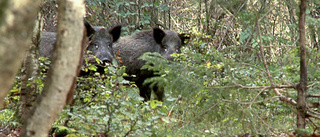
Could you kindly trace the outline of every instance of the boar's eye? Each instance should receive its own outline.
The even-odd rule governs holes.
[[[99,45],[98,44],[94,44],[94,46],[97,50],[99,47]]]
[[[109,47],[113,48],[112,47],[112,43],[110,43],[106,44],[110,46]]]
[[[166,45],[164,45],[164,51],[167,52],[168,50],[168,46]]]

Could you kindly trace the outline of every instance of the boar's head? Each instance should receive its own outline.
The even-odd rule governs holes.
[[[190,37],[185,34],[179,34],[173,31],[169,30],[162,30],[158,28],[154,28],[153,30],[153,34],[155,41],[160,45],[161,51],[160,49],[160,54],[164,57],[171,60],[174,58],[170,56],[173,53],[181,53],[181,47],[185,45],[187,43],[187,39],[190,39]]]
[[[100,60],[101,62],[99,64],[111,63],[113,58],[113,51],[112,44],[119,39],[121,31],[121,25],[118,25],[114,27],[109,30],[103,27],[100,27],[100,29],[93,29],[90,24],[89,24],[85,22],[85,26],[87,29],[87,37],[88,35],[90,41],[87,48],[86,53],[88,55],[88,62],[97,64],[97,63],[95,58],[101,59]],[[89,56],[92,55],[94,56]]]

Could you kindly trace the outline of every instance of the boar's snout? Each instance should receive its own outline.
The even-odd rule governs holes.
[[[103,65],[113,64],[112,63],[112,58],[102,58],[101,60]]]

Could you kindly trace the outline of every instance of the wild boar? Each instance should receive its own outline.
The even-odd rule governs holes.
[[[164,88],[162,87],[155,86],[151,89],[149,84],[143,84],[144,80],[151,77],[155,76],[152,71],[145,70],[141,70],[141,68],[145,63],[145,61],[138,59],[142,55],[147,52],[158,52],[164,57],[171,60],[174,58],[170,56],[173,53],[179,53],[181,52],[180,48],[186,44],[186,40],[190,38],[184,34],[179,34],[176,32],[169,30],[164,30],[157,28],[152,29],[154,30],[147,30],[136,33],[130,36],[120,38],[113,46],[114,52],[116,54],[118,54],[121,59],[120,64],[126,66],[126,72],[130,75],[136,75],[136,78],[128,77],[125,79],[129,80],[134,81],[138,87],[140,91],[140,96],[144,98],[145,101],[150,100],[152,89],[157,96],[157,100],[163,101],[164,93]]]
[[[86,49],[86,54],[90,56],[88,56],[89,63],[92,63],[100,67],[105,63],[109,63],[112,62],[113,57],[113,53],[112,44],[119,39],[121,31],[121,25],[118,25],[114,27],[109,30],[103,27],[92,27],[88,22],[84,22],[85,27],[87,32],[87,38],[88,36],[90,41]],[[51,60],[56,39],[56,32],[43,32],[42,39],[40,45],[40,56],[47,57]],[[99,59],[100,59],[101,63],[97,63],[95,57]],[[89,55],[94,55],[92,56]]]

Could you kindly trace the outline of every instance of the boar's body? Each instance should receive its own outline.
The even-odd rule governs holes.
[[[145,61],[138,59],[142,55],[147,52],[158,52],[164,57],[168,59],[174,59],[170,55],[173,53],[180,53],[180,48],[185,44],[184,40],[190,38],[183,35],[185,34],[179,34],[173,31],[169,30],[160,30],[162,29],[156,29],[138,32],[130,36],[121,38],[113,45],[114,53],[121,57],[121,65],[126,66],[126,72],[130,75],[136,75],[136,78],[128,77],[125,79],[129,80],[134,81],[138,87],[140,91],[140,96],[144,98],[145,101],[149,100],[151,95],[152,89],[156,95],[158,100],[163,101],[164,93],[164,88],[162,87],[155,86],[151,89],[149,84],[143,84],[144,80],[151,77],[155,76],[152,71],[145,70],[141,70],[141,68],[145,63]]]
[[[107,30],[103,27],[92,27],[89,23],[85,22],[85,26],[87,31],[87,38],[88,36],[90,41],[89,43],[85,50],[90,51],[89,53],[85,52],[87,54],[89,54],[94,55],[92,56],[88,56],[89,61],[87,62],[92,63],[97,65],[99,70],[97,71],[103,71],[104,69],[97,63],[95,58],[93,57],[94,56],[97,58],[101,60],[101,64],[106,63],[112,62],[113,57],[113,53],[112,44],[119,39],[121,31],[121,25],[118,25],[109,30]],[[42,41],[41,39],[40,48],[40,56],[47,57],[51,60],[51,56],[52,56],[56,39],[56,32],[43,32]]]
[[[52,60],[51,58],[53,53],[55,41],[56,41],[56,32],[43,32],[42,34],[42,38],[40,44],[40,56],[47,57],[50,59],[48,60]]]

